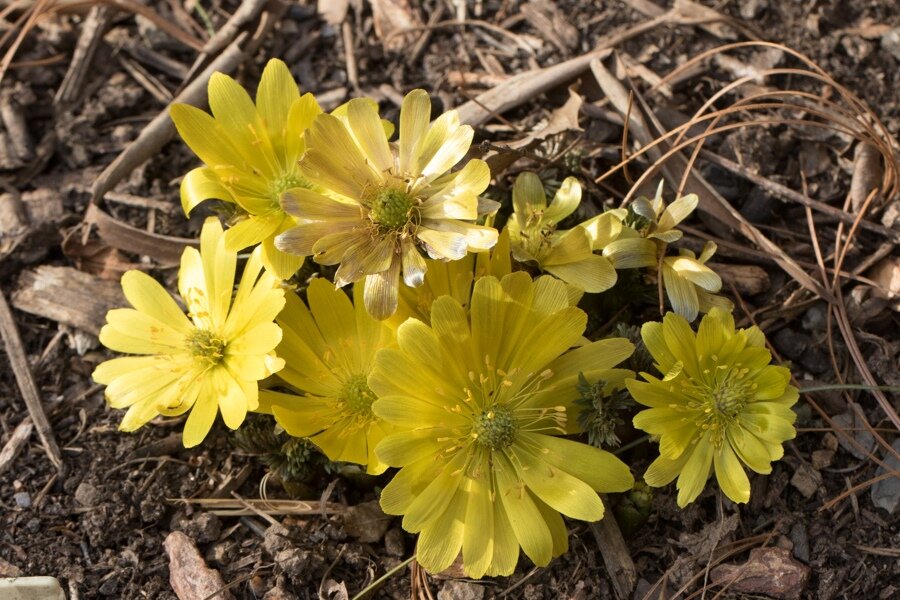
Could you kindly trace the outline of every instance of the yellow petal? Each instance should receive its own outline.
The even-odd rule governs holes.
[[[280,171],[282,166],[276,163],[273,149],[264,125],[254,104],[246,90],[231,77],[217,72],[211,76],[208,87],[209,105],[213,114],[246,162],[264,177],[273,179]]]
[[[543,214],[543,222],[550,224],[557,224],[574,212],[580,204],[582,195],[582,189],[580,184],[576,178],[572,177],[567,177],[562,183],[550,204]]]
[[[263,71],[256,94],[256,106],[269,138],[272,142],[277,155],[285,156],[285,136],[288,131],[288,119],[291,108],[295,101],[300,97],[299,90],[287,66],[283,61],[276,59],[270,59]],[[290,166],[286,162],[280,166],[284,168]]]
[[[466,236],[460,233],[448,231],[440,231],[422,226],[417,232],[416,235],[420,241],[424,243],[429,256],[433,259],[456,260],[463,258],[466,254],[468,250],[468,245]]]
[[[525,553],[536,566],[546,566],[552,558],[553,540],[548,526],[534,502],[529,491],[521,488],[521,483],[515,475],[514,467],[505,456],[494,453],[494,472],[496,476],[497,496],[501,502],[515,536]]]
[[[723,493],[735,503],[745,503],[749,501],[750,495],[750,483],[742,466],[729,443],[722,443],[714,455],[714,466],[717,481]]]
[[[352,99],[348,104],[348,122],[358,145],[362,150],[366,158],[378,172],[384,172],[394,167],[394,160],[386,138],[383,134],[383,129],[376,109],[368,102],[362,99]]]
[[[391,264],[390,268],[379,273],[367,275],[365,279],[364,296],[364,304],[369,313],[378,320],[386,319],[396,312],[398,304],[398,297],[400,281],[400,260],[394,259]]]
[[[360,199],[371,185],[381,183],[382,176],[368,164],[365,157],[342,121],[334,116],[324,113],[317,117],[306,133],[307,152],[301,162],[301,170],[306,177],[318,185],[352,199]]]
[[[233,145],[221,124],[209,114],[195,107],[184,104],[174,104],[170,107],[169,112],[179,134],[192,151],[205,163],[210,166],[228,166],[241,167],[245,164],[245,160],[237,148]]]
[[[653,241],[641,238],[623,238],[608,243],[603,249],[603,256],[610,260],[616,269],[626,269],[652,267],[657,265],[657,246]]]
[[[285,140],[285,160],[286,164],[294,165],[304,151],[306,146],[304,140],[303,133],[311,124],[318,115],[322,113],[322,109],[312,94],[308,93],[294,101],[290,108],[287,119],[287,128]]]
[[[185,215],[190,215],[191,211],[199,204],[208,199],[216,199],[228,202],[236,202],[232,194],[219,180],[212,169],[204,166],[190,170],[184,177],[180,187],[181,202]]]
[[[416,560],[427,570],[433,573],[437,573],[448,568],[458,556],[462,547],[464,530],[467,526],[466,519],[467,495],[460,490],[453,494],[450,502],[444,512],[438,516],[422,530],[417,545]]]
[[[212,426],[218,411],[217,392],[210,382],[212,378],[207,378],[201,391],[190,412],[184,427],[183,438],[183,443],[186,448],[194,447],[201,443],[205,438]]]
[[[191,323],[169,293],[155,280],[141,271],[132,270],[127,272],[122,276],[121,283],[125,297],[135,309],[150,316],[183,334],[187,334],[192,328]]]
[[[341,202],[313,191],[302,188],[294,188],[283,193],[281,197],[281,205],[284,211],[300,219],[315,221],[343,221],[347,220],[358,221],[362,218],[361,208],[358,204],[345,202]]]
[[[602,518],[604,513],[604,506],[596,492],[586,483],[562,470],[554,467],[535,454],[524,449],[518,455],[521,460],[521,468],[518,473],[528,488],[541,500],[553,509],[568,517],[588,521],[596,521]]]
[[[690,457],[690,453],[684,452],[676,459],[670,459],[664,456],[660,456],[655,459],[648,468],[643,477],[645,482],[652,487],[662,487],[669,484],[678,477],[687,461]]]
[[[607,259],[598,255],[589,255],[585,259],[564,264],[545,265],[544,269],[560,279],[589,293],[597,293],[605,291],[613,287],[617,279],[616,271]]]
[[[689,194],[689,195],[681,197],[668,206],[658,221],[658,229],[662,231],[668,231],[684,220],[697,206],[699,202],[699,197],[695,194]]]
[[[592,243],[592,249],[597,250],[601,250],[618,238],[623,228],[622,221],[613,211],[607,211],[588,220],[577,226],[587,231]]]
[[[283,220],[283,215],[267,215],[263,216],[252,216],[241,221],[228,229],[225,233],[225,246],[228,251],[236,252],[257,244],[268,237],[272,236],[278,228]]]
[[[399,170],[403,173],[419,173],[419,166],[417,162],[416,149],[420,141],[424,136],[430,120],[431,104],[428,94],[424,90],[418,89],[412,91],[405,96],[402,103],[400,113],[399,154]]]
[[[420,207],[420,211],[423,218],[436,219],[450,218],[454,219],[475,220],[479,214],[479,202],[478,195],[485,190],[490,181],[490,171],[486,162],[477,159],[470,161],[445,185],[433,193]]]
[[[709,440],[710,434],[706,433],[697,443],[693,451],[684,453],[689,455],[678,478],[677,487],[678,491],[677,502],[678,506],[683,508],[695,500],[704,489],[712,467],[713,457],[713,447]]]
[[[542,459],[554,467],[564,471],[573,477],[584,482],[596,491],[607,493],[627,491],[633,487],[634,480],[628,467],[614,455],[591,446],[566,439],[542,434],[526,433],[522,438],[533,442],[532,447],[542,449]]]
[[[326,344],[333,349],[340,349],[352,343],[356,336],[355,316],[353,306],[348,296],[343,290],[337,289],[325,279],[317,278],[312,281],[307,291],[309,307],[318,327],[321,332]]]
[[[261,257],[266,269],[279,279],[284,280],[290,279],[300,268],[305,261],[305,257],[287,253],[280,250],[275,246],[275,237],[269,236],[262,240],[261,245]]]
[[[699,312],[699,302],[694,284],[681,276],[678,272],[673,269],[669,263],[669,259],[664,259],[661,272],[665,290],[673,311],[689,321],[695,320]]]
[[[133,354],[173,354],[183,352],[184,346],[185,334],[171,327],[165,323],[145,313],[131,309],[112,309],[106,315],[107,323],[101,330],[99,338],[103,345],[115,351]]]
[[[478,579],[484,576],[490,567],[494,552],[494,511],[490,488],[485,478],[472,478],[467,481],[469,486],[462,546],[465,575]]]

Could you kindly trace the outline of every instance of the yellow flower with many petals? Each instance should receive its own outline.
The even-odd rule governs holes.
[[[112,408],[129,408],[120,426],[122,430],[133,431],[158,415],[175,416],[191,411],[185,424],[183,440],[186,447],[198,445],[208,433],[219,410],[227,427],[235,430],[244,421],[247,411],[256,409],[258,402],[258,381],[281,369],[284,363],[273,351],[281,339],[281,329],[272,321],[284,305],[284,294],[273,275],[262,271],[260,248],[253,252],[245,267],[237,290],[232,300],[237,256],[226,248],[221,224],[211,217],[203,226],[200,251],[189,247],[184,250],[179,275],[179,291],[188,309],[187,317],[160,284],[142,272],[129,270],[122,278],[123,292],[133,308],[110,310],[99,337],[102,344],[114,351],[145,356],[115,358],[98,365],[93,374],[94,381],[107,385],[106,398]]]
[[[706,313],[716,307],[731,313],[733,306],[730,300],[715,294],[722,288],[722,281],[719,275],[705,264],[715,252],[717,247],[714,242],[707,242],[699,257],[687,249],[679,249],[679,256],[666,256],[662,261],[660,274],[669,301],[674,311],[690,321],[695,320],[699,312]]]
[[[337,286],[364,280],[364,304],[372,315],[383,320],[396,312],[401,274],[406,285],[414,287],[422,285],[427,267],[421,248],[434,260],[460,260],[469,252],[490,249],[498,239],[496,229],[471,223],[489,210],[479,198],[491,179],[486,162],[472,159],[459,171],[449,172],[467,153],[473,136],[472,127],[460,124],[456,111],[450,111],[429,124],[431,104],[426,92],[417,89],[404,98],[400,113],[399,139],[396,145],[388,143],[376,109],[365,99],[350,100],[344,115],[321,114],[306,133],[307,151],[301,162],[302,175],[331,194],[326,196],[311,190],[293,189],[282,197],[283,208],[298,219],[297,226],[278,236],[276,244],[281,250],[302,256],[313,256],[317,263],[328,265],[340,264],[334,277]]]
[[[277,320],[284,332],[284,337],[276,352],[286,360],[286,366],[277,376],[300,394],[262,390],[260,394],[260,411],[273,414],[277,421],[290,435],[308,438],[320,447],[329,459],[366,465],[368,473],[377,474],[386,470],[386,465],[377,460],[373,449],[390,428],[372,413],[371,405],[376,398],[366,383],[377,351],[394,343],[394,333],[387,325],[371,317],[362,305],[360,288],[354,290],[355,307],[344,291],[324,279],[314,279],[307,289],[308,307],[296,294],[288,293],[286,306]]]
[[[721,489],[733,502],[742,503],[749,501],[750,485],[743,464],[757,473],[771,473],[771,462],[783,456],[783,442],[795,437],[793,406],[798,398],[798,390],[790,384],[790,373],[787,368],[771,365],[771,355],[765,347],[765,337],[757,327],[736,330],[731,314],[719,309],[714,309],[702,319],[696,335],[685,318],[669,312],[661,323],[653,322],[642,325],[642,338],[664,379],[641,373],[646,382],[631,380],[626,385],[637,402],[650,408],[634,416],[634,426],[660,438],[660,455],[650,466],[644,477],[650,486],[665,486],[677,477],[678,504],[681,508],[696,500],[713,470]]]
[[[567,529],[560,514],[592,522],[603,517],[604,507],[597,493],[630,490],[634,481],[627,467],[610,453],[559,436],[580,431],[577,406],[579,373],[596,380],[623,381],[633,372],[613,367],[633,353],[633,345],[624,339],[607,339],[580,346],[588,316],[570,303],[566,284],[547,275],[534,281],[525,272],[516,272],[501,279],[482,277],[475,284],[468,315],[462,304],[447,295],[434,300],[430,326],[411,318],[398,329],[398,348],[380,350],[368,383],[379,398],[373,406],[374,413],[399,429],[381,441],[375,452],[387,464],[402,468],[382,492],[381,504],[386,513],[402,515],[405,530],[420,534],[416,560],[432,573],[444,570],[462,553],[465,573],[471,577],[512,574],[521,548],[536,565],[543,566],[567,549]]]
[[[576,210],[581,201],[582,190],[578,181],[573,177],[566,178],[548,206],[543,185],[539,177],[533,172],[523,172],[516,179],[512,192],[514,212],[507,226],[510,232],[511,250],[514,258],[520,262],[534,261],[541,269],[578,288],[593,293],[605,291],[615,284],[617,277],[614,267],[608,259],[593,252],[591,237],[585,228],[579,226],[569,230],[557,230],[558,224]]]
[[[262,259],[266,268],[282,279],[290,278],[303,263],[303,257],[283,253],[274,246],[274,237],[295,223],[281,208],[279,198],[286,189],[311,187],[300,173],[298,162],[305,149],[303,133],[321,110],[312,94],[302,95],[283,61],[272,59],[265,68],[257,91],[255,104],[243,87],[226,75],[217,72],[210,78],[208,93],[212,116],[190,105],[176,104],[169,111],[182,138],[206,165],[191,171],[184,177],[181,187],[182,205],[187,215],[200,203],[208,199],[216,199],[236,204],[242,217],[225,233],[228,250],[238,250],[257,244],[262,244]]]

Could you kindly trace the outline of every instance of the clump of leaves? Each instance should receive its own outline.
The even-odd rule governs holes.
[[[276,476],[286,484],[304,483],[323,471],[331,470],[332,464],[313,443],[304,438],[292,437],[279,428],[268,416],[254,415],[241,428],[233,433],[232,438],[235,445],[244,452],[257,455],[260,461]]]
[[[619,322],[616,325],[611,336],[615,338],[626,338],[635,345],[635,350],[631,357],[625,362],[624,366],[637,373],[652,371],[653,359],[642,340],[641,335],[641,327],[637,325],[632,325],[625,322]]]
[[[610,389],[610,384],[602,379],[592,383],[583,374],[579,372],[579,380],[575,387],[581,397],[576,402],[582,409],[578,416],[580,426],[587,432],[589,443],[597,448],[615,448],[622,444],[615,430],[624,424],[624,420],[619,414],[633,404],[626,389]]]

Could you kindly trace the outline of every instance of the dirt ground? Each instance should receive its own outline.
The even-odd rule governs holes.
[[[170,248],[198,234],[203,215],[182,217],[177,179],[197,162],[176,138],[124,176],[96,205],[118,225],[91,216],[92,186],[106,167],[129,146],[192,76],[199,47],[239,9],[239,1],[146,2],[161,20],[104,7],[66,11],[42,20],[24,38],[3,78],[0,99],[0,288],[13,305],[14,319],[64,464],[57,472],[35,433],[0,477],[0,575],[58,576],[70,598],[174,599],[164,541],[171,531],[182,531],[230,587],[233,598],[349,598],[415,553],[414,538],[401,531],[399,521],[368,512],[386,480],[316,463],[294,491],[300,498],[337,504],[336,514],[218,516],[178,498],[258,498],[267,465],[220,424],[200,448],[180,448],[180,422],[158,420],[131,435],[116,430],[121,413],[108,409],[89,373],[106,355],[94,337],[123,270],[140,267],[171,285],[176,275]],[[638,576],[633,598],[765,598],[766,582],[744,593],[717,583],[715,565],[744,563],[753,548],[782,548],[784,560],[808,577],[791,592],[803,598],[897,598],[900,591],[900,511],[890,513],[883,504],[898,495],[898,477],[867,486],[899,438],[886,409],[871,393],[824,392],[804,396],[797,408],[799,433],[769,477],[754,477],[751,503],[736,507],[711,488],[687,510],[677,510],[673,487],[654,490],[648,518],[625,537]],[[262,8],[240,24],[243,54],[232,74],[252,88],[270,56],[285,59],[304,91],[313,91],[329,109],[360,93],[379,99],[385,118],[396,119],[401,94],[423,86],[447,108],[458,106],[511,76],[583,55],[614,34],[655,17],[650,1],[469,1],[464,14],[451,1],[353,0],[346,14],[318,14],[315,2],[245,2]],[[728,18],[660,23],[616,46],[638,88],[663,121],[679,123],[724,84],[759,68],[800,64],[774,49],[744,48],[732,54],[739,62],[709,59],[661,93],[647,91],[649,85],[691,57],[728,42],[763,38],[800,51],[867,103],[895,139],[900,128],[900,13],[895,0],[722,1],[701,3]],[[623,120],[603,98],[589,69],[476,128],[476,152],[495,152],[496,197],[507,192],[511,175],[537,162],[588,180],[619,162]],[[764,323],[770,341],[804,386],[837,381],[861,382],[853,351],[829,317],[828,301],[802,291],[794,279],[745,238],[702,216],[688,223],[697,231],[732,243],[719,245],[718,263],[751,267],[756,282],[737,281],[737,312]],[[713,136],[708,147],[766,179],[840,209],[854,179],[854,150],[846,137],[782,124]],[[400,568],[371,597],[465,599],[504,597],[537,599],[617,597],[590,526],[570,520],[570,551],[539,570],[522,557],[515,575],[470,584]],[[843,268],[854,275],[842,287],[852,329],[867,368],[882,385],[900,385],[900,332],[895,302],[872,293],[885,263],[900,278],[896,247],[897,200],[879,199],[869,208],[871,227],[858,229]],[[696,167],[717,191],[815,278],[820,277],[803,207],[709,160]],[[541,131],[565,103],[572,83],[584,98],[577,124],[523,146],[514,167],[496,144]],[[29,414],[5,352],[0,370],[0,449]],[[50,265],[88,273],[87,297],[70,271],[60,272],[60,296],[31,295],[37,271]],[[596,208],[622,199],[630,184],[621,173],[587,189]],[[833,87],[785,73],[763,83],[833,99]],[[817,210],[814,220],[826,262],[833,260],[837,223]],[[638,476],[652,459],[653,448],[640,443],[621,455]],[[600,301],[587,307],[598,331],[616,311]],[[653,319],[653,299],[623,307],[636,318]],[[275,476],[264,485],[268,498],[289,498]],[[135,234],[118,223],[150,235],[146,253],[135,252]],[[4,12],[0,24],[9,32],[22,12]],[[173,36],[160,22],[175,23],[194,46]],[[898,410],[898,394],[886,394],[887,409]],[[412,26],[416,33],[391,37],[391,32]]]

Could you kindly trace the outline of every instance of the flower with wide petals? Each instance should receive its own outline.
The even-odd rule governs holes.
[[[663,258],[660,273],[666,293],[674,311],[690,321],[695,320],[699,312],[708,313],[714,306],[729,312],[733,309],[732,301],[716,294],[722,288],[722,281],[719,275],[705,264],[714,254],[717,247],[714,242],[707,242],[698,257],[689,249],[679,249],[679,256],[670,256]]]
[[[298,161],[305,149],[303,133],[321,110],[312,94],[302,95],[284,62],[274,59],[266,65],[257,90],[255,103],[241,85],[225,74],[216,73],[209,79],[208,94],[212,115],[190,105],[174,104],[169,112],[181,137],[206,165],[189,172],[182,181],[181,196],[184,210],[187,215],[200,203],[208,199],[217,199],[237,205],[239,219],[225,234],[227,248],[233,252],[257,244],[262,244],[262,257],[265,268],[283,280],[291,277],[303,263],[303,257],[283,253],[274,246],[275,236],[293,225],[293,219],[282,210],[279,201],[282,192],[294,188],[307,188],[311,185],[299,172]]]
[[[102,344],[114,351],[138,355],[113,359],[98,365],[93,374],[94,381],[106,385],[106,399],[112,408],[129,408],[120,426],[122,430],[133,431],[158,415],[175,416],[190,411],[184,428],[183,445],[190,447],[199,444],[208,433],[219,410],[227,427],[235,430],[258,404],[258,381],[280,370],[285,363],[273,353],[281,338],[281,329],[272,321],[284,305],[284,294],[274,276],[262,271],[261,248],[251,254],[232,299],[237,258],[236,253],[227,249],[221,226],[216,219],[210,217],[202,227],[200,251],[189,247],[184,250],[179,275],[179,292],[188,309],[187,316],[160,284],[140,271],[129,271],[122,276],[122,286],[126,298],[133,307],[110,310],[99,337]]]
[[[323,279],[314,279],[307,289],[307,305],[294,293],[288,292],[286,306],[277,319],[285,334],[276,352],[286,360],[286,366],[277,376],[298,393],[289,393],[267,390],[260,391],[260,411],[273,414],[277,422],[292,436],[309,438],[332,460],[364,464],[371,475],[383,472],[387,467],[376,458],[374,451],[376,445],[390,428],[372,413],[372,404],[375,398],[367,383],[377,350],[394,344],[395,338],[392,329],[371,317],[362,305],[360,288],[354,288],[354,304],[345,292]]]
[[[521,548],[536,565],[543,566],[567,549],[567,531],[561,515],[594,522],[604,516],[604,506],[597,493],[629,490],[634,482],[627,466],[610,453],[559,436],[578,431],[578,375],[620,383],[633,372],[614,367],[632,353],[633,345],[625,339],[608,339],[582,345],[587,315],[570,303],[566,284],[547,275],[534,281],[525,272],[517,272],[502,278],[482,277],[475,283],[469,311],[449,295],[436,299],[431,310],[431,326],[411,318],[398,329],[398,348],[380,350],[368,383],[379,398],[372,407],[375,413],[399,429],[381,441],[375,452],[387,464],[402,468],[381,493],[381,506],[389,514],[402,515],[405,530],[420,534],[416,560],[432,573],[445,569],[462,553],[465,573],[471,577],[512,574]]]
[[[677,503],[681,508],[694,501],[704,488],[710,473],[714,472],[721,490],[734,502],[745,503],[750,499],[750,484],[743,465],[758,473],[771,473],[771,462],[783,456],[783,443],[795,437],[793,406],[798,398],[798,390],[790,384],[790,373],[787,368],[771,365],[771,354],[765,347],[765,337],[757,327],[735,330],[732,314],[717,308],[702,318],[696,335],[685,318],[673,313],[666,314],[662,323],[652,322],[642,325],[642,338],[663,378],[659,379],[647,373],[640,374],[646,381],[629,380],[626,385],[636,401],[650,408],[634,416],[634,426],[658,437],[660,455],[650,466],[644,477],[650,486],[664,486],[677,478]]]
[[[321,114],[306,133],[307,151],[301,162],[302,174],[311,182],[328,191],[329,195],[295,188],[282,196],[283,208],[298,219],[297,226],[278,236],[275,243],[281,250],[301,256],[311,256],[322,265],[339,265],[334,279],[337,286],[363,281],[365,307],[378,319],[386,319],[396,311],[401,277],[408,287],[422,285],[427,267],[422,251],[435,260],[460,260],[471,251],[487,250],[497,242],[497,230],[472,223],[494,207],[478,199],[490,181],[489,167],[483,160],[471,159],[459,171],[449,172],[466,155],[474,135],[471,126],[461,125],[456,111],[447,112],[430,124],[431,101],[424,90],[415,90],[405,97],[401,106],[398,142],[391,145],[385,137],[376,108],[363,98],[349,101],[345,115]]]
[[[578,181],[573,177],[566,178],[548,205],[543,185],[537,174],[523,171],[516,179],[512,193],[514,212],[507,226],[510,233],[511,250],[514,258],[520,262],[533,261],[543,270],[574,286],[588,292],[599,292],[607,290],[615,284],[617,277],[614,267],[607,258],[593,253],[591,237],[585,228],[579,226],[569,230],[557,230],[558,224],[576,210],[581,201],[582,190]]]
[[[664,182],[660,181],[656,194],[652,200],[642,196],[634,200],[629,207],[633,213],[644,220],[643,227],[637,227],[643,231],[646,238],[656,240],[662,243],[672,243],[682,238],[684,234],[675,227],[690,215],[696,208],[699,202],[697,194],[689,194],[678,198],[670,204],[666,205],[662,196]]]

